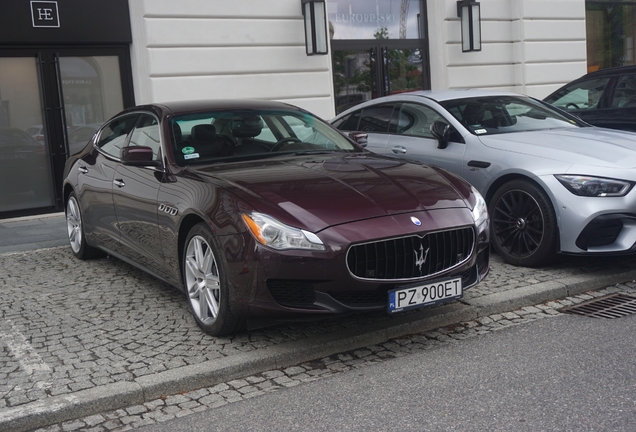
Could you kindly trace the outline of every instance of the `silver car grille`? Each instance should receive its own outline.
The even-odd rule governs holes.
[[[423,234],[421,237],[416,235],[356,245],[350,247],[347,254],[347,266],[352,275],[358,278],[369,280],[397,281],[410,280],[433,276],[460,265],[470,258],[475,246],[475,233],[472,227]]]

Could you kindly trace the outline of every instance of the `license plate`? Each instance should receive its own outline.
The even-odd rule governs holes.
[[[388,292],[388,313],[394,313],[420,308],[455,299],[461,298],[463,294],[462,279],[457,278],[404,287]]]

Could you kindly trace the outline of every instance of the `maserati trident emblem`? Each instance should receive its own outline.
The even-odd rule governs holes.
[[[413,216],[411,218],[412,223],[417,226],[421,226],[421,221],[417,218]]]
[[[422,274],[422,265],[426,262],[430,247],[426,249],[426,251],[425,252],[422,245],[420,245],[420,251],[414,250],[415,256],[416,259],[415,264],[418,268],[420,273],[421,276]]]

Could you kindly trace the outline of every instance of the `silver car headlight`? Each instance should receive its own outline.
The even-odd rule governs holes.
[[[258,242],[262,244],[278,250],[295,249],[302,249],[322,251],[327,250],[322,242],[315,234],[308,231],[292,227],[284,224],[271,217],[261,213],[253,212],[249,214],[242,213],[242,217],[249,230]]]
[[[487,205],[483,197],[475,188],[471,186],[472,192],[475,197],[476,201],[475,205],[472,210],[472,215],[476,225],[478,229],[480,235],[484,230],[488,228],[489,217],[487,209]]]
[[[556,179],[562,184],[572,193],[578,196],[591,197],[620,197],[624,196],[631,190],[633,183],[626,181],[606,178],[576,175],[555,175]]]

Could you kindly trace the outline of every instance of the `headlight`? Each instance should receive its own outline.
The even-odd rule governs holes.
[[[486,227],[482,227],[483,224],[484,226],[484,222],[487,222],[489,218],[487,210],[487,206],[485,201],[481,194],[473,187],[471,185],[472,193],[474,194],[476,201],[475,205],[472,210],[472,215],[479,230],[480,233]]]
[[[618,197],[625,196],[631,190],[633,183],[621,180],[577,175],[555,175],[556,178],[572,193],[578,196],[593,197]]]
[[[248,228],[257,241],[262,244],[278,250],[293,249],[303,249],[324,251],[326,248],[320,239],[313,233],[300,229],[288,226],[264,214],[254,212],[249,214],[241,214]]]

